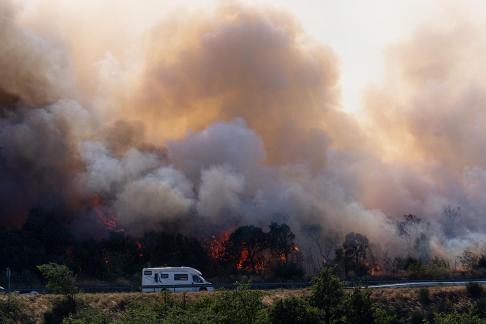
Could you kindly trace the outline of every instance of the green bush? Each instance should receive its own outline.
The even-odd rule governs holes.
[[[63,324],[83,324],[87,323],[92,324],[109,324],[111,321],[109,315],[101,310],[96,309],[87,307],[83,307],[75,314],[71,314],[63,320]]]
[[[221,323],[224,321],[220,317],[212,312],[209,308],[205,307],[196,307],[190,306],[186,308],[172,307],[168,313],[161,322],[165,324],[179,323],[190,324],[204,324]]]
[[[297,298],[294,297],[282,300],[278,300],[271,308],[269,312],[269,319],[271,323],[280,324],[288,324],[301,323],[306,324],[319,323],[319,311],[315,308],[310,306],[308,302],[302,298]]]
[[[397,323],[397,321],[396,317],[393,313],[382,308],[376,305],[373,307],[374,319],[374,323],[377,324],[390,324]]]
[[[29,318],[31,317],[25,312],[25,306],[21,304],[16,295],[10,294],[4,299],[0,299],[0,323],[5,324],[30,323],[35,322]]]
[[[351,323],[373,324],[375,321],[374,310],[374,305],[372,301],[370,296],[370,292],[366,289],[367,290],[356,288],[347,299],[346,304],[346,310],[345,314],[346,318],[346,322]]]
[[[410,316],[410,323],[413,324],[421,324],[425,323],[426,315],[421,311],[416,310],[412,312]]]
[[[320,309],[325,323],[329,323],[340,320],[343,316],[344,292],[344,283],[336,276],[333,268],[329,267],[325,267],[318,276],[314,277],[314,283],[312,287],[312,293],[310,297],[311,305]]]
[[[51,310],[44,314],[44,320],[46,324],[54,324],[63,323],[64,319],[72,314],[76,314],[76,310],[77,306],[75,301],[71,298],[64,298],[55,302]]]
[[[123,324],[140,323],[160,323],[171,312],[177,311],[175,310],[181,307],[179,303],[172,299],[169,295],[165,295],[165,299],[161,302],[151,299],[141,298],[137,298],[129,302],[126,306],[120,318],[115,321],[115,323]]]
[[[486,318],[486,299],[483,297],[478,300],[475,305],[475,313],[481,318]]]
[[[431,301],[430,296],[430,292],[428,288],[421,288],[419,291],[418,295],[418,299],[419,301],[422,305],[426,305],[430,304]]]
[[[235,291],[225,291],[216,293],[193,302],[177,301],[170,297],[168,294],[164,295],[163,301],[148,300],[145,298],[139,298],[132,301],[128,304],[120,317],[114,322],[119,324],[142,323],[219,323],[237,324],[250,323],[255,324],[268,322],[267,318],[266,309],[262,303],[262,294],[258,291],[254,291],[243,288]],[[74,315],[73,319],[77,319]]]
[[[47,281],[47,288],[51,290],[52,292],[66,295],[72,298],[78,291],[76,284],[76,276],[72,273],[67,266],[54,263],[50,263],[37,266],[42,275]]]
[[[476,315],[471,313],[460,313],[454,312],[452,313],[445,313],[437,314],[435,317],[435,323],[438,324],[485,324],[486,322],[485,320],[481,319]]]
[[[474,299],[478,299],[482,297],[484,293],[484,291],[483,287],[479,284],[474,282],[471,282],[466,284],[466,290],[469,296]]]
[[[211,298],[207,302],[210,311],[215,318],[215,323],[230,323],[234,324],[253,323],[259,323],[264,317],[265,319],[264,313],[266,310],[262,302],[262,293],[259,291],[250,290],[246,288],[230,291],[225,291],[218,294]]]

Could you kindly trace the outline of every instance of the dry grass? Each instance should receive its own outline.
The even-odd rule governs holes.
[[[126,304],[134,299],[152,301],[158,301],[162,302],[164,298],[164,294],[153,293],[83,293],[76,296],[79,301],[94,308],[101,309],[114,313],[116,313],[123,309]],[[395,288],[393,289],[372,289],[372,296],[374,300],[399,314],[423,308],[419,300],[419,288]],[[431,303],[437,307],[446,302],[455,309],[465,309],[472,304],[466,293],[464,287],[436,287],[429,288]],[[19,299],[36,321],[41,324],[44,313],[50,310],[53,304],[63,297],[59,295],[20,295]],[[301,297],[310,295],[310,288],[293,290],[279,289],[268,291],[263,291],[263,304],[270,305],[277,300],[292,297]],[[172,297],[181,300],[185,297],[187,302],[194,301],[202,297],[217,293],[205,292],[196,292],[194,293],[179,293],[171,294]],[[0,295],[0,299],[6,297]]]

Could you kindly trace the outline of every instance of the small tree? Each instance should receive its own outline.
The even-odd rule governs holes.
[[[335,275],[334,268],[329,267],[325,267],[318,276],[314,277],[314,283],[312,290],[311,301],[312,305],[322,310],[323,319],[326,324],[331,323],[342,317],[342,308],[344,300],[344,283]]]
[[[295,323],[310,324],[315,324],[319,323],[318,310],[312,307],[307,303],[305,299],[301,298],[291,297],[291,298],[280,300],[273,304],[269,311],[269,315],[270,323],[283,324],[291,324]]]
[[[366,261],[368,256],[369,250],[369,242],[367,237],[359,233],[350,232],[346,235],[345,240],[343,244],[344,256],[344,263],[346,275],[348,275],[352,273],[359,276],[367,275],[369,269]]]
[[[72,300],[74,300],[74,296],[78,291],[76,284],[76,276],[72,273],[67,266],[54,263],[50,263],[37,266],[42,275],[47,281],[47,288],[53,292],[65,295]]]
[[[468,250],[465,250],[461,256],[458,257],[459,261],[463,267],[465,271],[472,271],[477,266],[479,258],[478,255],[477,255],[472,252]]]
[[[356,323],[371,324],[375,323],[374,309],[374,305],[371,299],[369,291],[356,288],[353,292],[348,298],[346,304],[346,322],[352,323]]]
[[[272,223],[269,227],[270,229],[268,233],[268,243],[272,256],[276,259],[283,263],[288,263],[289,255],[294,251],[296,247],[294,243],[295,235],[287,224],[282,224]]]

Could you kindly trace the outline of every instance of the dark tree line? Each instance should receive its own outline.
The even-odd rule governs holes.
[[[141,271],[144,266],[189,265],[196,267],[206,272],[211,271],[209,259],[205,250],[199,240],[175,233],[155,232],[148,233],[140,238],[135,238],[119,232],[111,232],[103,239],[97,240],[93,239],[79,240],[74,238],[69,228],[64,214],[47,209],[36,209],[31,211],[24,225],[19,229],[0,229],[0,280],[6,267],[11,268],[14,274],[12,278],[15,284],[37,284],[41,275],[35,266],[52,262],[65,264],[75,271],[81,278],[108,280],[119,278],[130,278]]]
[[[206,248],[200,240],[177,233],[155,232],[146,233],[141,237],[135,238],[120,232],[110,232],[102,239],[81,239],[74,237],[68,222],[69,217],[60,207],[47,209],[35,209],[31,211],[24,225],[18,229],[0,228],[0,281],[4,282],[4,271],[8,266],[14,274],[12,278],[14,285],[26,285],[39,284],[41,276],[36,266],[53,262],[66,265],[76,273],[80,279],[113,280],[123,278],[135,282],[139,281],[139,273],[143,267],[154,266],[191,266],[197,268],[210,277],[237,271],[236,265],[241,264],[241,271],[255,273],[264,265],[266,271],[280,271],[279,275],[285,276],[290,269],[302,276],[302,269],[295,264],[292,254],[296,253],[295,236],[286,224],[271,224],[267,233],[255,226],[243,226],[233,231],[225,245],[225,252],[220,264],[214,264]]]

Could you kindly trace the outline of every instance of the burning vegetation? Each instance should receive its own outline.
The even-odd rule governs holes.
[[[265,232],[260,228],[253,226],[243,226],[238,228],[231,232],[227,231],[209,241],[207,245],[209,253],[213,261],[217,265],[242,272],[253,273],[263,275],[273,272],[277,267],[289,267],[289,265],[297,270],[294,275],[298,277],[302,275],[302,259],[297,246],[294,242],[295,236],[291,231],[288,225],[283,224],[271,223],[268,232]]]

